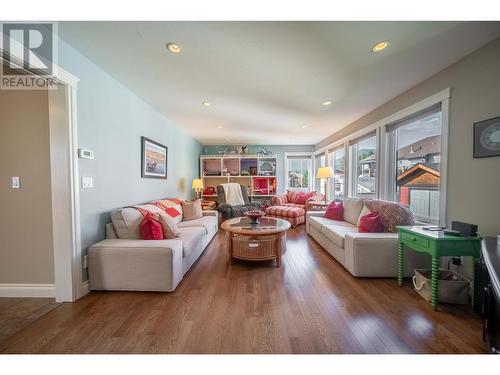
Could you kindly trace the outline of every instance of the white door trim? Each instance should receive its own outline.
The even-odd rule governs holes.
[[[88,284],[82,282],[82,256],[80,226],[79,177],[77,150],[78,146],[77,137],[77,86],[80,79],[58,66],[53,67],[54,76],[64,87],[64,97],[55,94],[58,90],[49,90],[49,127],[53,129],[56,113],[64,105],[64,120],[67,125],[67,138],[63,140],[66,144],[67,159],[62,162],[54,157],[55,149],[51,134],[51,177],[52,201],[54,257],[54,272],[55,284],[6,284],[0,285],[0,296],[2,291],[13,295],[17,293],[19,297],[42,296],[55,297],[57,302],[72,302],[88,293]],[[23,62],[10,55],[9,63],[17,65],[18,69],[23,69]],[[68,201],[60,200],[65,194],[59,195],[61,191],[68,193]],[[60,171],[61,180],[55,180],[54,171]],[[0,61],[3,61],[4,50],[0,48]],[[32,69],[31,74],[37,75],[37,71]],[[70,223],[64,222],[64,218],[68,218]],[[11,39],[11,45],[18,42]],[[61,121],[60,111],[57,121]],[[59,224],[54,223],[54,219],[59,220]],[[59,151],[65,146],[63,144]]]

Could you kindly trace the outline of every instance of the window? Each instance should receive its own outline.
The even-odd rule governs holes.
[[[326,155],[327,154],[324,153],[317,155],[315,157],[315,167],[314,176],[316,176],[317,172],[320,167],[325,167],[326,165]],[[321,194],[325,194],[325,188],[324,184],[321,183],[321,179],[316,179],[315,177],[315,188],[317,192]]]
[[[330,160],[330,164],[334,171],[334,177],[330,184],[330,199],[342,199],[345,195],[345,151],[343,145],[334,149],[329,152]]]
[[[376,192],[377,160],[377,151],[376,146],[377,142],[375,133],[371,133],[368,135],[350,142],[349,150],[351,165],[351,192],[353,196],[364,198],[376,198]]]
[[[410,118],[387,127],[388,133],[388,146],[392,147],[391,154],[394,155],[392,164],[393,172],[390,178],[391,193],[393,200],[409,206],[417,221],[427,223],[439,224],[440,192],[441,146],[442,123],[440,106],[436,106]]]
[[[286,155],[286,168],[287,180],[286,184],[288,189],[300,189],[309,190],[310,186],[311,159],[311,155],[298,155],[294,156],[290,155]]]

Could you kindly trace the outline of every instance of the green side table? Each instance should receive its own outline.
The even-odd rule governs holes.
[[[439,257],[444,256],[472,256],[474,263],[479,262],[481,251],[481,237],[460,237],[447,235],[442,231],[429,231],[425,230],[420,226],[398,226],[399,241],[398,248],[398,282],[399,286],[403,286],[403,259],[405,247],[418,252],[429,254],[432,258],[431,275],[431,303],[433,310],[437,310],[438,298],[439,264]],[[472,284],[471,293],[474,294],[474,284]],[[472,294],[472,300],[474,304],[474,297]]]

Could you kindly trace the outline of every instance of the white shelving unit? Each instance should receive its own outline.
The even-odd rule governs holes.
[[[277,188],[276,168],[277,160],[275,156],[267,157],[261,157],[254,155],[246,155],[242,156],[234,155],[223,156],[211,155],[205,155],[200,157],[200,176],[203,180],[205,188],[202,195],[203,198],[216,198],[216,187],[222,183],[235,182],[247,186],[250,198],[269,197],[276,194]]]

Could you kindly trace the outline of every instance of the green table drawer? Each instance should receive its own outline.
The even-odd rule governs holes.
[[[402,235],[402,240],[411,243],[413,243],[421,247],[425,248],[429,248],[429,239],[419,236],[408,233],[403,232]]]

